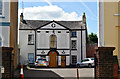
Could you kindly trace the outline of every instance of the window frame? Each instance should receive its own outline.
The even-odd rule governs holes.
[[[72,40],[71,41],[71,49],[73,50],[77,50],[77,40]],[[76,42],[75,48],[74,49],[73,42],[74,41]]]
[[[34,34],[28,34],[28,45],[34,45]],[[30,43],[29,40],[29,35],[32,35],[33,39],[32,37],[33,40],[33,43]]]
[[[76,64],[77,62],[77,55],[72,55],[72,64]],[[74,59],[74,63],[73,61]]]
[[[0,47],[2,47],[2,37],[0,35]]]
[[[34,62],[34,53],[28,53],[28,64],[29,62],[29,54],[33,54],[33,64]]]
[[[51,34],[53,35],[50,35],[50,41],[49,39],[50,43],[50,48],[57,48],[57,36],[55,34]],[[55,36],[54,37],[54,38],[51,37]],[[54,39],[54,40],[53,41],[53,39]]]
[[[71,37],[77,37],[77,32],[76,31],[72,31],[71,33]]]
[[[0,18],[5,18],[4,15],[4,1],[2,0],[2,15],[0,15]],[[10,6],[10,3],[9,4]]]

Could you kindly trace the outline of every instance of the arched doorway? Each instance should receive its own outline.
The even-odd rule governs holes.
[[[50,59],[49,57],[50,61],[49,62],[49,67],[58,67],[58,58],[57,57],[58,55],[56,51],[50,51],[49,54]]]

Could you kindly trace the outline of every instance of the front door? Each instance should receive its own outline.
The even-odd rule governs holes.
[[[57,55],[56,51],[51,51],[49,54],[50,59],[49,66],[50,67],[58,67],[57,59]]]
[[[66,56],[61,56],[61,67],[66,67]]]

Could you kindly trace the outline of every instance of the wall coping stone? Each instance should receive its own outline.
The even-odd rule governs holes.
[[[99,51],[103,50],[107,50],[111,51],[115,50],[115,47],[99,47],[95,50],[98,51],[99,49]]]

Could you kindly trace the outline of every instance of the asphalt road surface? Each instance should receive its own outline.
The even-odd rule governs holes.
[[[77,68],[30,68],[28,69],[24,69],[24,79],[77,79]],[[79,73],[79,79],[94,79],[94,68],[80,68],[78,69]]]

